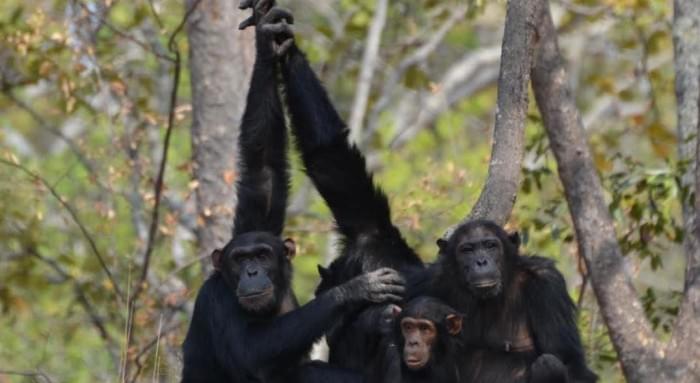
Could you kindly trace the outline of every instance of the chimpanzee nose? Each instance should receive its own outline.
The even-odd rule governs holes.
[[[416,346],[418,345],[418,341],[414,339],[409,339],[408,344],[410,346]]]
[[[488,265],[489,262],[487,258],[483,257],[476,260],[476,265],[479,267],[483,267],[487,265]]]
[[[258,274],[258,270],[255,268],[248,268],[246,271],[248,276],[251,277],[256,276]]]

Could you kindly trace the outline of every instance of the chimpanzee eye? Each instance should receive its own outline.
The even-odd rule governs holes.
[[[460,252],[465,253],[469,253],[473,252],[474,248],[472,245],[465,245],[460,248]]]
[[[496,241],[491,240],[486,242],[486,248],[491,249],[498,247]]]
[[[422,324],[419,326],[419,330],[422,332],[427,332],[429,330],[429,326],[426,324]]]

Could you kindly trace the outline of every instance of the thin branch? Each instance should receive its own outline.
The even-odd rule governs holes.
[[[63,207],[69,214],[74,222],[79,228],[82,234],[87,241],[93,253],[97,259],[102,269],[108,278],[114,289],[115,294],[121,302],[125,302],[125,297],[111,272],[107,266],[103,256],[99,250],[93,237],[82,222],[74,208],[60,196],[58,192],[53,188],[49,182],[38,174],[20,164],[4,159],[0,159],[0,163],[20,170],[35,180],[41,183],[50,193]]]
[[[21,376],[31,378],[35,381],[37,381],[36,377],[40,377],[47,382],[51,383],[53,382],[44,372],[40,371],[24,371],[8,370],[4,370],[0,369],[0,375],[5,375],[10,376],[12,375],[17,376]]]
[[[79,146],[75,142],[75,141],[66,135],[59,129],[50,124],[33,108],[15,95],[11,88],[7,88],[2,91],[16,106],[28,113],[31,117],[38,125],[42,129],[52,134],[61,140],[64,141],[90,175],[94,178],[96,182],[99,182],[95,166],[82,152]]]
[[[350,141],[354,143],[358,143],[361,137],[361,130],[367,108],[373,76],[379,59],[379,47],[383,30],[386,23],[388,7],[388,0],[378,0],[373,19],[365,43],[365,48],[362,61],[361,71],[349,122]]]

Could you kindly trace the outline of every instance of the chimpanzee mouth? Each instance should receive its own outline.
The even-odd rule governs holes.
[[[499,280],[487,280],[485,281],[481,281],[473,283],[472,286],[479,289],[487,289],[495,287],[499,284]]]
[[[425,366],[426,362],[423,360],[419,358],[414,357],[410,357],[406,359],[405,358],[405,363],[408,368],[412,370],[416,370],[421,368]]]
[[[237,295],[239,299],[246,300],[256,300],[272,294],[273,292],[273,287],[271,287],[260,291],[256,291],[248,294],[242,295],[244,294],[239,294]]]

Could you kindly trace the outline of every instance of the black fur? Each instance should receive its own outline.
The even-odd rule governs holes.
[[[558,380],[547,379],[543,381],[595,382],[598,378],[586,365],[582,346],[576,323],[576,309],[568,294],[564,279],[552,261],[541,257],[520,255],[518,250],[519,240],[516,236],[509,236],[501,227],[490,221],[479,220],[469,222],[459,227],[446,242],[442,242],[438,260],[431,268],[432,279],[431,293],[466,315],[462,337],[467,351],[465,355],[466,382],[527,382],[531,373],[530,367],[541,355],[550,354],[562,361],[568,371],[568,375],[554,371],[550,374],[539,371],[535,376],[559,376]],[[485,294],[482,298],[473,292],[465,278],[465,271],[458,261],[458,245],[461,240],[481,236],[485,233],[496,236],[501,243],[502,259],[500,264],[501,280],[500,292],[495,297]],[[549,367],[552,363],[537,363],[537,367]]]
[[[341,254],[327,269],[319,268],[322,280],[317,290],[319,294],[362,273],[382,267],[390,267],[400,271],[408,280],[419,274],[423,268],[421,260],[406,243],[398,229],[392,224],[389,204],[385,194],[375,186],[371,175],[366,169],[365,159],[358,149],[348,143],[346,126],[333,106],[325,90],[302,53],[296,46],[292,46],[282,66],[282,70],[293,131],[307,173],[331,210],[341,237]],[[382,308],[371,308],[354,316],[347,317],[330,332],[327,338],[330,348],[329,362],[343,367],[367,371],[367,367],[377,350],[378,340],[375,333],[377,314]]]
[[[184,359],[183,382],[231,383],[250,382],[361,382],[361,376],[348,371],[335,369],[323,364],[301,364],[312,344],[343,316],[367,304],[399,300],[403,292],[403,282],[395,271],[384,269],[357,277],[340,286],[327,290],[299,309],[290,285],[292,272],[290,259],[293,254],[288,242],[280,238],[284,223],[288,189],[285,121],[278,92],[276,52],[272,43],[273,36],[266,35],[256,26],[258,52],[241,129],[239,144],[242,174],[238,186],[238,201],[233,238],[221,251],[216,251],[213,256],[217,270],[204,284],[197,295],[193,316],[183,347]],[[270,19],[269,15],[286,15],[269,1],[266,9],[257,9],[251,24]],[[247,7],[257,7],[258,1],[247,1]]]

